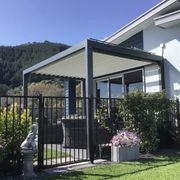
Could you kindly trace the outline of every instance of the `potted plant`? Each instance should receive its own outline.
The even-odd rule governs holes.
[[[139,159],[139,146],[140,140],[136,133],[124,130],[123,131],[119,131],[116,135],[115,134],[111,140],[112,145],[111,148],[111,161],[116,162],[120,162],[124,161],[133,160]]]

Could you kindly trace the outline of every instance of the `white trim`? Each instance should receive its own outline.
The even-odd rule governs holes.
[[[174,3],[178,1],[179,0],[164,0],[147,11],[132,21],[117,31],[108,37],[104,39],[106,40],[103,40],[107,42],[111,42],[113,41],[124,34],[136,27],[145,21],[149,19],[158,13],[162,10]]]
[[[162,15],[164,16],[160,16],[156,18],[154,18],[155,27],[156,26],[158,26],[164,28],[172,26],[177,24],[180,23],[180,10],[178,10],[176,11],[168,14]]]

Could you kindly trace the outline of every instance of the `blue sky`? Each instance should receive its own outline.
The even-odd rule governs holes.
[[[29,42],[42,42],[46,40],[54,42],[59,42],[71,45],[78,43],[83,40],[88,38],[103,39],[116,31],[141,14],[161,1],[162,0],[0,0],[0,45],[17,45]]]

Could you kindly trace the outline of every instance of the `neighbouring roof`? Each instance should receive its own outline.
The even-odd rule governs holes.
[[[159,17],[164,16],[164,15],[173,13],[174,11],[178,11],[180,8],[180,0],[164,0],[146,12],[129,23],[125,26],[120,29],[105,39],[106,42],[111,42],[117,44],[121,43],[122,42],[135,34],[143,30],[149,26],[155,23],[153,19],[157,20],[158,18]],[[175,18],[178,18],[177,14]]]

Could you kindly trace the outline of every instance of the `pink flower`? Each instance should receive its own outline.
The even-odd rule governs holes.
[[[136,133],[124,130],[125,131],[119,131],[116,135],[115,134],[111,140],[111,142],[114,146],[127,147],[131,147],[139,144],[140,140]]]

